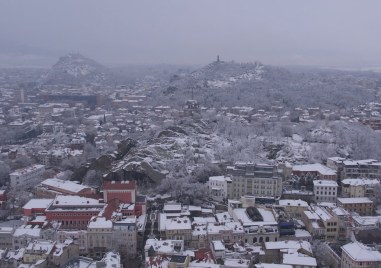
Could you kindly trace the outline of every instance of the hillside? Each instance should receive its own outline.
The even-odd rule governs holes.
[[[193,97],[203,105],[209,107],[217,107],[250,106],[256,108],[268,108],[274,105],[292,108],[299,107],[305,108],[318,106],[328,109],[338,109],[354,107],[374,99],[380,79],[378,74],[367,72],[348,72],[332,70],[297,71],[284,68],[268,66],[258,63],[214,62],[189,74],[174,75],[169,82],[168,86],[160,91],[155,92],[153,96],[156,102],[165,102],[169,98],[171,103],[182,105],[188,99]]]
[[[60,84],[69,85],[98,84],[102,84],[106,82],[110,79],[110,74],[108,69],[99,63],[91,59],[85,57],[79,54],[69,54],[60,58],[52,67],[41,79],[41,84],[54,85]]]

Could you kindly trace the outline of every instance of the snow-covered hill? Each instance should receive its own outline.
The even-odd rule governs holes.
[[[317,107],[334,110],[353,107],[374,100],[377,87],[378,77],[371,73],[363,72],[348,72],[332,70],[319,70],[306,72],[265,65],[258,62],[254,63],[246,63],[224,62],[219,61],[209,64],[191,73],[173,76],[167,87],[157,91],[152,100],[158,103],[166,103],[169,96],[171,105],[183,105],[187,99],[194,97],[201,105],[208,107],[222,107],[247,106],[259,109],[268,109],[272,106],[279,106],[291,108],[300,107],[304,108]]]
[[[61,57],[55,65],[42,77],[41,82],[43,84],[57,84],[72,85],[95,84],[102,84],[106,82],[109,78],[109,71],[107,68],[93,60],[85,57],[79,54],[68,54],[68,55]]]

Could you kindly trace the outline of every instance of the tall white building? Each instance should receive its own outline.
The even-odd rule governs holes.
[[[208,189],[210,196],[211,197],[215,200],[220,201],[227,198],[228,196],[228,184],[229,184],[233,183],[230,177],[222,176],[211,176],[213,177],[209,177],[208,185]]]
[[[313,180],[314,187],[313,189],[315,197],[315,202],[336,202],[338,185],[336,181],[328,180],[315,180],[314,182]]]
[[[45,170],[45,166],[43,165],[34,165],[21,169],[19,169],[11,173],[10,174],[10,186],[14,189],[26,189],[32,187],[36,185],[43,180],[42,176]]]
[[[135,258],[137,254],[137,220],[136,216],[130,216],[132,217],[123,218],[119,220],[113,222],[113,244],[114,244],[113,248],[117,249],[123,259],[126,258]]]
[[[87,231],[88,245],[88,253],[91,258],[100,259],[102,258],[102,256],[112,249],[113,239],[113,226],[112,221],[107,219],[103,217],[93,217],[90,221],[88,225]]]

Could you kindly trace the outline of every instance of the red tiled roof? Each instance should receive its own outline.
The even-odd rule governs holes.
[[[136,181],[132,180],[134,181],[104,181],[103,184],[102,189],[105,190],[131,190],[136,189]]]

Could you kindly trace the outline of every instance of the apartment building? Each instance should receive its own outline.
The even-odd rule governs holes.
[[[327,207],[320,206],[316,205],[312,205],[310,210],[304,211],[302,216],[302,220],[305,225],[307,230],[311,233],[313,237],[326,239],[327,240],[336,240],[339,235],[339,228],[340,224],[338,215],[335,211]]]
[[[342,251],[341,260],[341,268],[375,268],[381,267],[381,253],[373,248],[367,246],[361,243],[357,242],[351,242],[341,247]]]
[[[127,217],[117,220],[113,222],[113,247],[117,249],[123,259],[128,258],[135,258],[137,254],[137,220],[136,216],[130,216],[132,217]]]
[[[327,166],[331,168],[336,170],[340,179],[355,178],[365,178],[376,179],[381,177],[381,162],[377,160],[373,159],[355,160],[347,160],[343,158],[337,157],[327,158]]]
[[[378,179],[367,179],[361,178],[363,179],[345,179],[341,181],[341,186],[342,192],[341,190],[342,197],[365,197],[371,195],[375,186],[380,185],[380,183]]]
[[[12,247],[12,240],[14,229],[11,227],[0,227],[0,250],[3,249],[11,249]]]
[[[32,187],[39,183],[41,180],[42,182],[42,176],[45,171],[45,166],[43,165],[34,165],[21,169],[19,169],[11,173],[10,174],[10,186],[14,189],[27,189]]]
[[[314,186],[313,190],[315,198],[315,202],[336,202],[337,195],[338,185],[336,181],[328,180],[316,180],[314,181],[313,182]]]
[[[327,180],[336,180],[337,178],[337,174],[336,170],[330,168],[321,164],[317,163],[313,164],[297,165],[292,166],[292,174],[297,176],[300,177],[308,177],[316,179]]]
[[[279,200],[279,206],[283,207],[286,213],[290,218],[301,219],[303,212],[309,209],[309,207],[308,203],[302,200],[298,200],[282,199],[283,200]]]
[[[229,184],[233,183],[230,177],[222,176],[211,176],[213,177],[209,177],[208,184],[208,190],[210,197],[217,201],[221,201],[227,198],[228,196],[228,184]]]
[[[112,221],[107,219],[103,217],[93,217],[90,221],[87,228],[88,253],[91,258],[97,259],[101,259],[103,256],[105,254],[112,249],[113,245],[113,226]]]
[[[173,240],[183,240],[186,247],[190,245],[192,238],[192,229],[191,222],[190,218],[185,216],[181,217],[172,217],[168,214],[164,213],[160,213],[159,218],[159,230],[163,238]]]
[[[243,163],[237,163],[233,166],[227,167],[227,171],[230,176],[231,174],[232,183],[228,183],[228,198],[235,198],[237,199],[245,195],[253,195],[257,197],[280,197],[282,193],[282,177],[281,173],[278,169],[277,166],[264,164],[255,164],[251,162],[247,162]]]
[[[373,214],[373,201],[366,197],[355,197],[353,198],[338,198],[337,200],[337,204],[345,209],[350,212],[355,212],[359,214],[361,216],[372,216]]]
[[[87,230],[62,230],[60,229],[55,232],[55,236],[54,239],[59,243],[64,243],[68,240],[72,240],[74,244],[78,246],[79,254],[82,255],[87,255],[88,248],[87,243]]]

